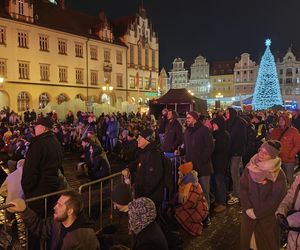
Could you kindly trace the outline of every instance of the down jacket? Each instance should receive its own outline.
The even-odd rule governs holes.
[[[277,140],[278,140],[283,132],[287,129],[287,130],[282,137],[280,141],[281,143],[281,149],[280,156],[282,160],[282,163],[296,163],[296,155],[300,149],[300,135],[297,129],[293,127],[290,127],[291,123],[291,120],[285,115],[280,116],[285,119],[285,128],[283,129],[282,129],[278,127],[276,128],[271,132],[270,139]]]
[[[292,185],[287,194],[280,204],[278,208],[276,213],[279,213],[285,216],[287,216],[289,210],[294,210],[298,212],[296,212],[287,217],[288,222],[290,227],[300,228],[300,191],[298,194],[295,203],[294,207],[292,207],[295,194],[297,188],[300,184],[300,175],[298,175]],[[289,231],[288,238],[288,243],[287,250],[291,250],[300,249],[300,232],[293,231]]]

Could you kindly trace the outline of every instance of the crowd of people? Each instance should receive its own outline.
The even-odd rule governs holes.
[[[178,116],[177,111],[164,109],[157,119],[152,115],[136,113],[123,113],[103,114],[96,118],[93,113],[78,111],[75,116],[70,110],[64,121],[59,121],[55,111],[45,115],[26,110],[22,118],[8,108],[0,112],[0,159],[9,171],[8,177],[3,173],[1,177],[2,183],[0,193],[7,196],[6,203],[15,205],[9,211],[23,214],[25,224],[35,221],[29,228],[33,232],[46,230],[43,238],[49,240],[55,249],[60,249],[65,244],[85,244],[82,235],[87,235],[91,249],[98,249],[90,221],[83,217],[80,196],[74,192],[64,194],[57,200],[48,200],[48,214],[55,214],[44,224],[38,219],[44,215],[43,205],[37,201],[26,205],[22,199],[33,197],[63,189],[68,187],[62,163],[64,155],[72,153],[79,155],[77,170],[79,176],[84,175],[91,180],[97,180],[112,173],[110,159],[117,159],[124,167],[122,173],[126,182],[116,187],[111,196],[116,208],[120,211],[129,227],[128,235],[132,235],[132,249],[180,249],[180,228],[192,236],[200,236],[204,227],[210,226],[214,214],[226,211],[227,207],[239,203],[242,209],[241,222],[241,240],[240,249],[280,249],[280,234],[285,230],[289,230],[287,243],[288,249],[298,249],[300,245],[300,202],[299,185],[300,177],[294,178],[298,165],[298,155],[300,151],[300,116],[298,110],[279,112],[270,110],[263,112],[244,112],[229,108],[224,111],[214,111],[208,114],[200,114],[194,111],[188,112],[184,118]],[[109,244],[100,238],[100,245],[113,249],[125,249],[119,244],[131,246],[114,238]],[[38,249],[37,237],[34,232],[29,239],[30,249]],[[73,230],[79,230],[79,234],[74,234]]]

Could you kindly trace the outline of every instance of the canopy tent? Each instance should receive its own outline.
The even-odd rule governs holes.
[[[192,111],[196,111],[201,113],[203,114],[207,114],[207,104],[206,100],[203,100],[191,95],[185,88],[181,89],[171,89],[164,95],[158,99],[152,100],[150,102],[150,113],[155,115],[156,116],[160,114],[161,114],[162,109],[166,108],[175,110],[178,112],[179,116],[185,116],[186,112]]]

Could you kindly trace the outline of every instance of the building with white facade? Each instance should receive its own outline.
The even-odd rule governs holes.
[[[173,67],[169,73],[169,80],[170,88],[188,88],[189,86],[189,78],[188,71],[189,70],[185,69],[184,62],[180,57],[178,57],[174,59],[173,63]]]
[[[295,54],[293,53],[291,48],[289,48],[286,54],[282,56],[278,56],[276,64],[282,96],[285,101],[298,101],[299,103],[300,97],[300,58],[297,58]]]
[[[236,96],[241,95],[246,95],[253,94],[254,92],[255,85],[257,76],[257,70],[258,68],[255,62],[250,59],[250,54],[244,52],[241,56],[239,61],[235,64],[234,69],[234,92]]]
[[[211,86],[209,80],[209,64],[203,56],[198,56],[195,60],[193,64],[191,66],[191,71],[189,89],[193,92],[194,92],[195,96],[201,98],[205,98],[203,99],[209,98],[209,94]]]

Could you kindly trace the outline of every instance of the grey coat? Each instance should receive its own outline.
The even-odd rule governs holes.
[[[298,185],[300,185],[300,175],[298,175],[292,185],[288,191],[287,195],[284,198],[280,204],[276,212],[282,214],[282,215],[287,216],[288,211],[292,209],[299,211],[287,217],[288,222],[290,227],[300,227],[300,191],[298,194],[294,207],[292,207],[295,194]],[[300,249],[300,233],[298,232],[293,231],[289,231],[288,238],[288,243],[287,250],[293,250]]]

